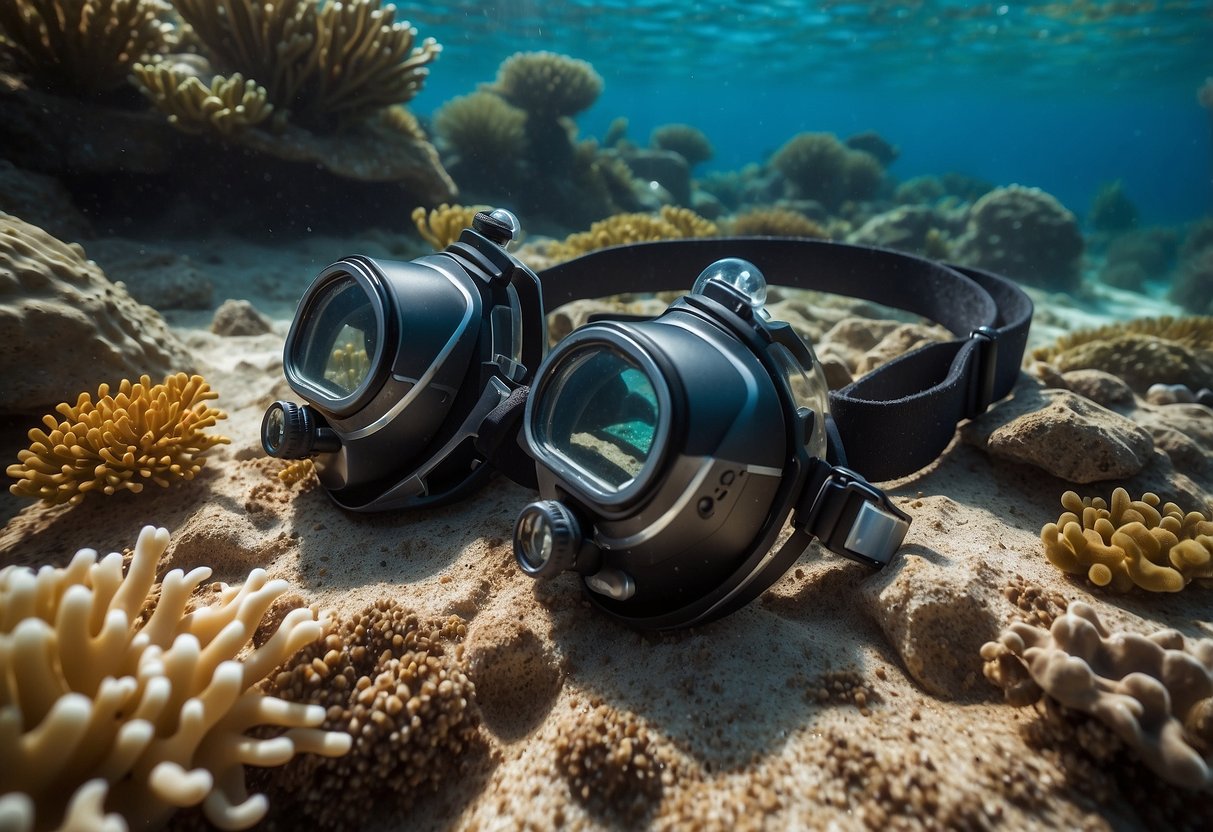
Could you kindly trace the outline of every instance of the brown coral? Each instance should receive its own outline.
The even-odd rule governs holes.
[[[585,110],[595,102],[603,89],[603,80],[588,62],[548,51],[514,53],[500,65],[496,80],[489,89],[499,94],[511,103],[544,119],[554,119],[560,116],[570,116]]]
[[[656,148],[677,153],[685,160],[688,166],[692,168],[701,163],[710,160],[714,155],[714,149],[706,135],[700,129],[688,124],[675,123],[660,126],[654,129],[651,138],[651,145]]]
[[[1017,692],[1014,704],[1028,704],[1035,700],[1025,688],[1027,678],[1063,706],[1090,714],[1109,726],[1158,776],[1176,785],[1197,790],[1213,784],[1213,772],[1198,748],[1208,748],[1213,739],[1213,722],[1207,717],[1213,708],[1213,638],[1188,642],[1175,630],[1160,630],[1147,637],[1132,633],[1111,633],[1102,625],[1093,607],[1076,601],[1047,630],[1024,623],[1013,623],[996,642],[987,642],[981,650],[986,678],[1001,688]]]
[[[409,23],[395,21],[396,8],[376,0],[348,0],[338,3],[319,3],[314,0],[270,0],[261,4],[246,0],[176,0],[175,5],[225,72],[240,72],[266,87],[268,100],[298,122],[327,125],[335,119],[358,117],[393,104],[407,102],[417,94],[441,48],[431,37],[414,48],[417,32]]]
[[[799,212],[784,208],[761,208],[748,211],[738,216],[731,222],[729,229],[731,234],[743,236],[775,236],[812,238],[823,239],[828,237],[826,230],[820,225]]]
[[[503,167],[508,169],[520,161],[527,150],[526,113],[493,93],[478,91],[465,96],[456,97],[439,108],[434,117],[434,125],[437,132],[456,155],[466,175],[493,176]]]
[[[19,66],[30,73],[35,82],[53,91],[84,95],[112,90],[124,83],[133,64],[146,57],[163,51],[169,44],[171,27],[158,17],[165,7],[159,0],[7,0],[0,4],[0,48],[15,56]]]
[[[1181,591],[1191,580],[1213,577],[1213,522],[1197,511],[1185,512],[1170,501],[1159,508],[1161,499],[1148,491],[1141,500],[1131,500],[1126,489],[1118,488],[1113,492],[1111,506],[1101,498],[1082,498],[1071,490],[1062,495],[1062,505],[1067,511],[1055,522],[1042,527],[1041,537],[1048,560],[1066,573],[1084,575],[1096,585],[1123,593],[1137,586],[1155,592]]]
[[[347,732],[354,737],[352,752],[340,759],[303,758],[284,772],[276,787],[291,798],[284,815],[331,829],[361,828],[359,822],[388,798],[405,807],[424,790],[435,790],[450,776],[459,773],[479,731],[474,703],[474,687],[464,671],[461,642],[466,634],[466,623],[456,616],[425,623],[414,613],[390,600],[381,600],[329,631],[324,638],[303,650],[267,685],[267,691],[287,700],[322,705],[327,711],[324,728]]]
[[[201,456],[217,444],[230,442],[227,438],[203,432],[227,415],[206,403],[218,397],[201,376],[179,373],[154,386],[145,374],[137,384],[123,379],[116,396],[111,396],[108,383],[99,386],[96,403],[88,393],[81,393],[75,406],[62,402],[56,409],[63,417],[62,422],[48,414],[42,419],[50,433],[38,428],[29,431],[31,447],[18,453],[18,464],[8,466],[7,475],[18,480],[9,490],[17,496],[38,498],[51,504],[78,503],[90,492],[113,494],[122,489],[139,492],[148,480],[166,488],[172,480],[191,480],[205,463]]]
[[[832,133],[800,133],[788,140],[772,157],[770,163],[795,189],[799,196],[816,200],[826,206],[835,206],[843,200],[846,186],[846,167],[850,152]]]
[[[601,704],[570,714],[555,744],[557,769],[565,779],[574,798],[599,812],[614,811],[626,820],[636,822],[645,816],[660,802],[664,764],[655,742],[638,718]]]
[[[0,816],[6,829],[49,828],[60,819],[69,801],[65,822],[92,820],[96,829],[107,808],[106,828],[156,828],[179,807],[201,806],[207,818],[222,829],[242,829],[256,823],[267,810],[266,798],[245,791],[244,765],[279,766],[299,752],[342,754],[350,747],[349,736],[315,729],[325,715],[319,707],[293,705],[265,696],[252,686],[293,653],[322,634],[323,625],[308,608],[288,611],[258,645],[253,638],[270,606],[287,591],[286,581],[270,580],[263,569],[254,570],[241,588],[214,584],[215,603],[195,605],[198,586],[211,575],[208,567],[168,572],[161,584],[153,585],[158,564],[169,542],[168,531],[147,526],[141,531],[125,574],[121,553],[98,559],[95,550],[81,549],[65,568],[0,569],[0,746],[5,752],[0,781]],[[271,740],[255,739],[244,733],[258,724],[288,729]]]
[[[1143,395],[1153,383],[1184,384],[1194,389],[1213,386],[1213,316],[1164,317],[1137,319],[1074,332],[1062,337],[1052,346],[1035,349],[1033,359],[1048,363],[1063,372],[1080,369],[1098,369],[1121,377],[1137,392]]]
[[[250,79],[246,81],[239,72],[229,78],[215,75],[209,88],[195,76],[182,74],[169,64],[136,64],[134,74],[142,91],[158,109],[167,114],[169,123],[186,132],[195,133],[210,131],[229,137],[269,119],[273,112],[273,105],[268,102],[265,88]]]

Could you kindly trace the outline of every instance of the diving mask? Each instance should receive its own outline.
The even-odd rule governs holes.
[[[513,533],[516,558],[523,571],[541,579],[569,569],[581,574],[589,599],[604,612],[634,627],[663,629],[701,624],[727,614],[754,598],[785,572],[814,537],[832,551],[877,568],[887,562],[906,534],[910,519],[871,483],[906,476],[934,461],[953,438],[956,425],[1009,393],[1018,375],[1033,307],[1019,286],[998,276],[880,249],[790,238],[717,238],[632,244],[601,250],[544,270],[538,277],[504,250],[518,225],[508,212],[483,213],[446,251],[403,264],[350,257],[326,269],[305,294],[287,340],[283,363],[290,386],[307,404],[276,403],[265,415],[262,443],[272,456],[315,458],[321,483],[340,506],[364,511],[437,504],[466,495],[496,469],[541,493],[519,516]],[[764,271],[774,284],[859,297],[909,311],[940,323],[958,337],[904,354],[840,390],[828,391],[818,359],[787,323],[768,320],[763,304]],[[691,263],[710,264],[693,291],[655,319],[594,321],[566,337],[545,360],[544,311],[577,299],[684,288]]]

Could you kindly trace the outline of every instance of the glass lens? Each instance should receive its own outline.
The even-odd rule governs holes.
[[[656,392],[648,375],[628,357],[612,349],[598,347],[583,352],[559,370],[541,405],[540,438],[543,443],[610,490],[619,490],[632,481],[641,470],[652,451],[659,412]]]
[[[371,373],[380,335],[375,308],[365,290],[349,275],[334,280],[316,297],[309,312],[307,331],[296,359],[298,369],[309,381],[325,390],[336,398],[344,398],[354,393]]]

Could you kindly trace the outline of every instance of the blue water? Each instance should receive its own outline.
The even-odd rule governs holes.
[[[1213,4],[1206,2],[905,3],[777,2],[691,2],[603,0],[543,3],[532,0],[486,3],[460,1],[401,8],[423,35],[436,37],[445,49],[412,109],[422,115],[494,78],[497,66],[513,52],[546,49],[589,61],[606,82],[597,104],[576,119],[583,136],[601,136],[612,119],[626,115],[631,139],[643,145],[654,127],[671,122],[689,122],[709,135],[717,155],[696,172],[733,169],[761,160],[798,131],[829,131],[841,136],[874,129],[902,149],[890,172],[903,180],[920,174],[958,171],[998,183],[1040,186],[1082,215],[1100,184],[1120,178],[1147,223],[1177,223],[1213,211],[1213,114],[1198,105],[1195,91],[1213,70]]]

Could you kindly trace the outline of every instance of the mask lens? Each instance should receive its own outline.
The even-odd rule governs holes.
[[[638,475],[652,452],[659,413],[656,391],[648,375],[628,357],[612,349],[598,347],[575,356],[559,370],[540,406],[539,439],[550,450],[558,454],[611,491],[621,490]]]
[[[379,329],[375,308],[365,290],[351,277],[347,275],[335,280],[314,300],[309,314],[308,331],[296,360],[301,373],[312,383],[339,399],[351,396],[370,375],[379,347]]]

